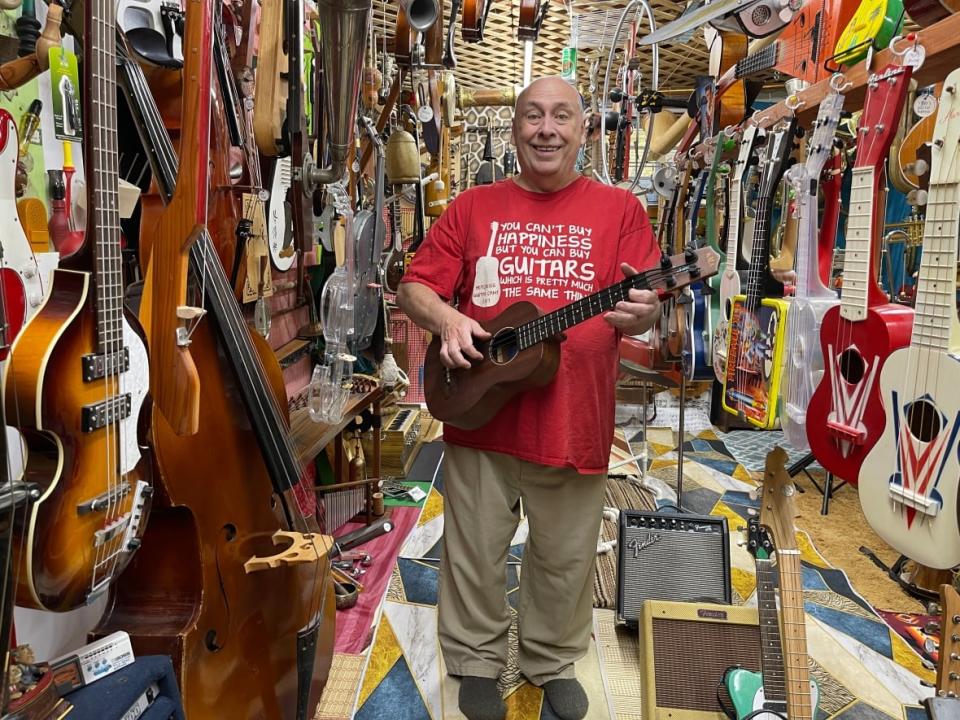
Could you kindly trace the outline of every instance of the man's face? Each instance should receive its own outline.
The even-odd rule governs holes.
[[[519,161],[523,175],[533,178],[540,177],[547,179],[562,177],[575,171],[575,163],[579,148],[584,140],[585,130],[579,100],[575,90],[564,81],[557,78],[546,78],[535,82],[524,91],[517,105],[513,131]]]

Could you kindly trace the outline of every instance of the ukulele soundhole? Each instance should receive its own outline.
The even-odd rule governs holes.
[[[919,400],[910,404],[906,412],[906,422],[910,432],[917,440],[926,443],[930,442],[940,433],[941,427],[940,415],[933,403],[927,400]]]
[[[513,327],[508,327],[500,330],[494,335],[490,342],[488,354],[491,361],[495,364],[500,365],[504,365],[512,361],[519,354],[519,349],[516,334]]]
[[[865,365],[862,357],[856,349],[851,348],[843,352],[840,357],[840,372],[842,377],[848,384],[855,385],[863,379],[865,370]]]

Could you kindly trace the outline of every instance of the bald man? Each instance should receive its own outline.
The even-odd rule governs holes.
[[[574,663],[586,654],[591,634],[593,573],[614,421],[619,336],[639,333],[652,326],[659,314],[659,300],[654,292],[631,290],[628,301],[567,331],[556,378],[545,387],[520,393],[483,427],[469,431],[447,426],[444,430],[444,532],[438,608],[440,645],[449,674],[460,677],[459,708],[469,720],[503,720],[506,712],[496,682],[507,661],[507,639],[513,605],[518,613],[520,669],[531,683],[542,687],[553,710],[563,720],[580,720],[588,710],[587,696],[575,676]],[[576,173],[575,161],[586,132],[579,94],[558,76],[536,79],[518,96],[512,130],[521,172],[512,178],[462,192],[433,226],[404,277],[396,302],[419,326],[442,338],[441,359],[446,368],[467,367],[482,356],[473,342],[490,338],[481,325],[518,301],[530,301],[546,313],[619,282],[625,276],[657,265],[660,256],[647,215],[638,200],[627,191],[599,184]],[[529,531],[523,550],[519,593],[505,595],[506,557],[521,517],[521,500]],[[499,282],[491,282],[476,270],[486,256],[494,257]]]

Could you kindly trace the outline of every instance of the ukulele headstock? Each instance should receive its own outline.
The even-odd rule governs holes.
[[[888,64],[882,71],[870,75],[867,86],[863,110],[857,131],[856,167],[878,167],[885,163],[890,146],[897,131],[906,96],[907,87],[911,77],[913,68],[908,65]]]
[[[939,660],[937,672],[936,693],[938,697],[960,697],[960,595],[953,586],[944,584],[940,589],[940,594],[942,614],[941,627],[941,638],[939,650]]]

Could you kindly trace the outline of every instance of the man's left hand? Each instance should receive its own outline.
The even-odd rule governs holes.
[[[650,290],[642,290],[630,289],[628,295],[628,300],[617,303],[614,310],[604,315],[605,321],[626,335],[636,335],[644,332],[654,325],[660,315],[660,304],[658,294]],[[635,275],[639,272],[628,264],[623,263],[620,268],[627,278]]]

